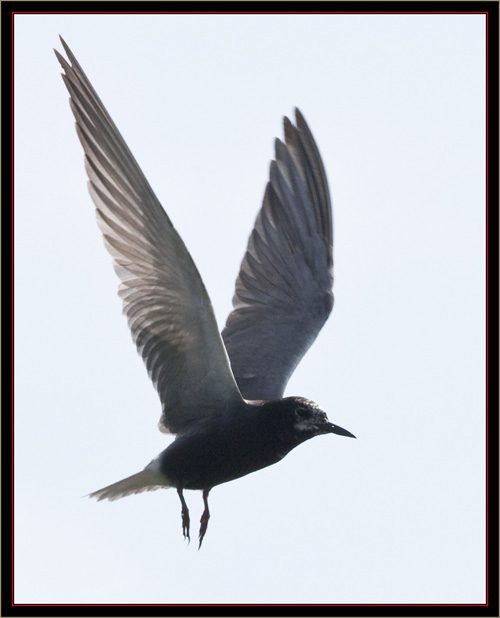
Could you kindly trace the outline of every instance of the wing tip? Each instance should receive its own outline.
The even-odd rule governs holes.
[[[299,121],[305,122],[305,119],[301,111],[298,107],[295,107],[294,110],[296,122],[297,123],[301,122]]]
[[[73,55],[69,47],[61,35],[59,33],[59,38],[62,45],[64,49],[68,56],[69,57],[73,56]]]

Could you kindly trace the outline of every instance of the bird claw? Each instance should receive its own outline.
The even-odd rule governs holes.
[[[208,505],[205,501],[205,509],[200,520],[199,542],[199,546],[198,549],[200,549],[203,541],[203,539],[207,530],[209,518],[210,518],[210,514],[208,509]]]
[[[188,544],[190,541],[190,522],[189,511],[183,509],[182,512],[182,523],[183,537],[188,540]]]
[[[199,544],[198,549],[200,549],[202,545],[203,539],[205,535],[207,528],[208,523],[208,519],[204,522],[202,517],[199,535]]]
[[[207,529],[208,521],[208,516],[205,521],[202,516],[199,537],[199,545],[198,549],[200,549]]]
[[[190,522],[189,511],[186,503],[183,496],[183,491],[182,487],[178,487],[177,492],[181,501],[182,508],[181,512],[182,520],[182,525],[183,535],[184,539],[188,538],[188,544],[190,541],[190,533],[189,535],[190,527]]]

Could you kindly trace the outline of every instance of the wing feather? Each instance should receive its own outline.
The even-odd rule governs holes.
[[[285,144],[279,140],[275,141],[276,159],[270,165],[270,179],[240,269],[233,301],[233,310],[229,316],[222,334],[231,362],[233,373],[243,396],[248,399],[276,399],[282,397],[287,383],[296,366],[316,337],[330,313],[333,305],[333,239],[331,205],[326,176],[319,152],[309,129],[300,111],[296,109],[296,127],[288,119],[284,119]]]
[[[120,279],[119,292],[135,344],[159,393],[163,411],[160,421],[160,429],[181,434],[206,417],[235,411],[245,406],[234,379],[206,290],[191,257],[98,96],[68,46],[62,41],[70,64],[56,51],[57,57],[65,72],[63,78],[70,95],[70,103],[76,122],[77,132],[85,153],[85,165],[89,179],[89,190],[96,207],[98,223]]]

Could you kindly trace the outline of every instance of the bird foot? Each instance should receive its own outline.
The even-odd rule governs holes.
[[[184,539],[188,538],[187,539],[189,543],[190,540],[190,518],[188,509],[182,509],[182,527]]]
[[[182,518],[182,527],[184,539],[188,538],[188,544],[190,540],[190,533],[189,535],[190,527],[190,522],[189,511],[187,505],[183,496],[183,491],[181,487],[177,488],[177,492],[181,501],[182,508],[181,512]]]
[[[199,535],[199,545],[198,549],[200,549],[208,526],[208,522],[210,517],[210,514],[208,504],[208,496],[211,489],[207,489],[203,491],[204,509],[200,522],[201,523]]]
[[[200,525],[199,538],[199,545],[198,549],[200,549],[203,541],[203,539],[206,533],[210,516],[208,509],[205,509],[200,520],[201,526]]]

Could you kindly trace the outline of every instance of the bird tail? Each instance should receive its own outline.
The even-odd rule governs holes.
[[[171,486],[163,475],[159,471],[148,468],[147,468],[122,480],[89,494],[88,497],[95,498],[99,501],[106,499],[112,501],[129,495],[143,492],[156,490],[162,488],[167,488]]]

